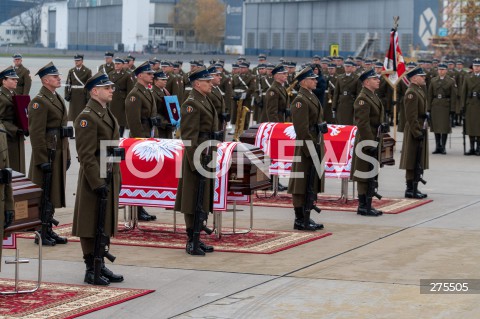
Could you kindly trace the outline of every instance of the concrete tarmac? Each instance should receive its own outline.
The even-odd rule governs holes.
[[[463,156],[461,128],[456,126],[451,137],[451,147],[447,145],[447,155],[430,155],[430,168],[424,176],[428,183],[420,187],[433,202],[397,215],[385,215],[376,218],[359,216],[352,212],[326,211],[311,216],[317,221],[325,224],[324,232],[333,232],[331,236],[270,255],[245,254],[216,252],[202,258],[189,257],[183,250],[120,246],[112,246],[111,251],[118,259],[108,267],[126,278],[122,284],[110,284],[114,287],[154,289],[154,293],[86,315],[80,318],[139,318],[390,318],[478,318],[480,311],[480,295],[476,294],[420,294],[420,279],[434,279],[447,282],[457,278],[465,281],[480,280],[480,248],[480,218],[477,214],[480,210],[480,156]],[[84,266],[80,245],[72,242],[62,246],[44,247],[43,281],[83,284]],[[381,169],[379,193],[386,197],[402,197],[405,189],[404,171],[398,169],[403,134],[397,132],[396,165]],[[254,229],[292,230],[294,209],[255,207]],[[57,210],[56,216],[62,224],[72,222],[79,165],[74,159],[68,172],[67,207]],[[35,279],[37,262],[34,257],[37,249],[32,240],[20,239],[21,256],[33,258],[30,264],[21,264],[21,278]],[[172,212],[161,209],[147,209],[157,215],[160,222],[172,222]],[[340,184],[338,180],[327,179],[326,194],[340,194]],[[34,72],[50,60],[32,59],[23,61]],[[2,264],[1,278],[14,278],[14,266]],[[239,227],[248,225],[249,217],[246,208],[237,214]],[[55,60],[65,77],[68,69],[74,62],[70,60]],[[35,77],[31,95],[37,94],[40,83]],[[231,213],[226,213],[223,224],[227,227],[231,225]],[[32,153],[28,138],[26,144],[27,164]],[[76,156],[75,141],[69,140],[73,160]],[[0,58],[0,66],[10,65],[10,59]],[[14,255],[13,250],[5,250],[4,259]],[[86,65],[98,65],[102,61],[85,61]],[[430,154],[435,142],[430,134]]]

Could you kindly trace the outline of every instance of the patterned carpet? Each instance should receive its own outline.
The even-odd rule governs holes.
[[[374,198],[373,205],[376,209],[382,210],[384,214],[396,214],[401,213],[434,201],[430,199],[418,199],[396,198],[389,198],[383,197],[381,200]],[[285,208],[293,208],[291,194],[281,193],[275,197],[270,197],[272,192],[257,192],[257,196],[254,197],[254,206],[280,207]],[[326,195],[318,195],[318,200],[316,205],[323,210],[332,211],[347,211],[356,212],[358,205],[358,199],[350,200],[346,203],[338,200],[338,197],[334,197]]]
[[[261,254],[271,254],[332,235],[323,231],[311,232],[267,230],[253,230],[247,234],[225,235],[218,241],[213,234],[209,235],[202,233],[201,238],[205,243],[214,246],[216,252],[222,252],[248,253]],[[140,223],[141,230],[136,229],[125,232],[121,232],[115,237],[111,239],[111,245],[143,246],[142,247],[162,248],[185,249],[185,245],[186,237],[184,225],[177,225],[177,233],[172,233],[173,225],[147,222],[149,223]],[[68,237],[69,242],[79,241],[79,238],[71,236],[71,224],[59,226],[54,229],[60,236]],[[24,233],[17,236],[21,238],[34,238],[31,234]],[[222,232],[231,232],[233,229],[226,228],[222,228]],[[119,230],[125,227],[119,224]],[[242,229],[237,229],[237,231],[242,231]]]
[[[74,318],[105,308],[154,292],[154,290],[131,289],[107,287],[103,287],[88,285],[78,285],[44,282],[37,291],[31,294],[10,295],[0,296],[0,319],[27,318],[57,319]],[[0,291],[14,290],[14,280],[0,278]],[[20,282],[20,289],[34,289],[36,282],[25,281]]]

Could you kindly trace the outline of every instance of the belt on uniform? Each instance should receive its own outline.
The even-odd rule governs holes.
[[[47,134],[51,134],[61,137],[59,138],[73,137],[73,127],[69,126],[69,127],[48,128],[47,127],[46,132]]]

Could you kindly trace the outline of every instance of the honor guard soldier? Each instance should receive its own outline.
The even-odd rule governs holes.
[[[2,122],[7,132],[7,136],[8,150],[11,168],[16,171],[26,174],[25,159],[24,132],[15,124],[17,123],[16,114],[14,108],[13,96],[16,95],[15,91],[18,80],[18,76],[13,68],[11,66],[0,72],[0,79],[1,83],[0,92],[0,122]]]
[[[357,96],[361,90],[361,84],[357,75],[354,74],[354,65],[353,61],[346,61],[344,65],[345,73],[338,75],[337,80],[335,83],[335,88],[332,106],[333,113],[335,111],[337,124],[344,125],[353,125],[353,104]]]
[[[10,226],[14,220],[15,212],[11,179],[11,172],[9,164],[9,158],[7,140],[6,136],[8,133],[1,120],[0,121],[0,192],[1,196],[0,205],[0,239],[4,239],[4,230]],[[2,256],[2,245],[0,245],[0,261]],[[1,264],[0,269],[1,271]]]
[[[134,72],[137,78],[137,82],[132,90],[130,91],[125,100],[125,110],[127,123],[130,130],[130,137],[135,138],[144,138],[159,137],[156,131],[157,121],[157,108],[155,104],[155,100],[153,93],[149,87],[153,82],[153,76],[154,72],[151,67],[151,64],[147,61],[136,68]],[[139,220],[148,221],[156,219],[156,216],[148,214],[142,206],[138,206],[138,216]]]
[[[336,65],[336,73],[337,75],[341,75],[341,74],[345,73],[344,62],[344,58],[341,56],[334,56],[333,59],[333,61]]]
[[[167,90],[173,95],[177,96],[179,103],[183,103],[181,102],[187,97],[184,97],[185,93],[183,80],[183,76],[173,73],[173,63],[166,61],[161,61],[161,68],[168,78],[166,86]]]
[[[42,185],[43,193],[50,196],[45,199],[52,207],[44,207],[42,219],[42,244],[52,246],[56,244],[67,244],[67,239],[59,236],[52,229],[52,224],[57,222],[54,218],[54,208],[66,207],[65,191],[66,187],[66,171],[70,168],[71,161],[68,138],[73,137],[73,127],[67,127],[67,110],[63,99],[56,91],[61,85],[61,78],[57,68],[50,62],[39,70],[36,75],[40,77],[42,86],[38,94],[33,98],[28,107],[30,140],[32,151],[28,178],[35,184]]]
[[[464,154],[467,155],[475,155],[480,156],[480,79],[480,59],[473,59],[473,71],[470,75],[465,75],[461,95],[461,102],[462,112],[464,115],[464,127],[465,135],[468,135],[470,140],[470,150]],[[476,142],[476,148],[474,147]]]
[[[190,74],[189,80],[193,88],[188,99],[181,105],[181,136],[182,140],[191,142],[191,147],[186,145],[182,162],[182,175],[179,180],[174,210],[184,214],[187,235],[186,252],[191,255],[203,256],[208,252],[213,252],[213,247],[207,245],[200,240],[199,236],[202,228],[204,231],[208,212],[213,212],[214,173],[210,172],[205,167],[208,160],[213,158],[214,149],[210,146],[201,152],[196,152],[199,145],[207,141],[216,139],[215,130],[218,126],[218,116],[214,107],[206,96],[212,89],[212,77],[205,68],[199,68]],[[204,175],[210,173],[209,177]]]
[[[253,104],[252,99],[254,93],[256,89],[256,79],[251,73],[249,69],[249,63],[245,61],[239,64],[239,70],[237,75],[233,77],[233,90],[234,98],[235,102],[238,101],[243,93],[246,93],[246,97],[243,102],[243,106],[249,107],[251,113],[252,112],[251,108]],[[235,103],[232,110],[232,114],[231,123],[234,124],[240,119],[241,114],[237,114],[237,108]],[[245,127],[248,127],[249,121],[245,118]],[[242,56],[240,59],[244,59]]]
[[[83,65],[84,57],[83,55],[77,54],[74,58],[75,67],[69,70],[66,81],[65,92],[65,100],[70,102],[68,112],[68,121],[74,121],[78,115],[84,108],[88,99],[88,94],[84,89],[86,81],[92,76],[92,71],[88,68]]]
[[[447,65],[443,63],[438,65],[438,76],[432,79],[428,90],[427,101],[427,108],[431,116],[431,131],[434,132],[436,145],[435,150],[432,154],[446,154],[446,143],[448,135],[451,133],[451,123],[450,119],[454,117],[457,103],[457,87],[454,79],[448,76],[447,75]]]
[[[132,72],[136,69],[134,68],[136,68],[135,63],[136,58],[130,54],[126,57],[129,59],[129,64],[128,62],[129,68]]]
[[[98,71],[101,72],[102,72],[108,75],[110,72],[114,70],[114,66],[113,59],[114,54],[111,52],[106,52],[104,56],[105,60],[105,64],[100,65]]]
[[[420,167],[422,171],[429,168],[428,154],[428,137],[426,129],[427,123],[429,116],[427,112],[427,100],[424,87],[426,79],[426,74],[421,67],[417,67],[406,74],[407,78],[410,82],[410,86],[405,93],[404,102],[405,123],[403,140],[400,163],[400,169],[406,169],[406,183],[407,187],[405,193],[405,198],[417,198],[422,199],[428,196],[422,193],[418,190],[418,183],[423,177],[418,175]]]
[[[119,133],[122,138],[127,125],[127,121],[125,109],[125,101],[128,94],[132,89],[134,85],[131,74],[124,69],[124,61],[119,58],[115,58],[114,63],[114,70],[108,74],[110,81],[114,83],[114,88],[113,97],[110,103],[110,110],[114,115],[119,125],[120,129]]]
[[[320,210],[313,205],[317,198],[317,193],[324,191],[323,167],[321,170],[322,174],[319,176],[314,163],[316,162],[321,165],[323,156],[324,148],[323,133],[328,132],[327,123],[324,121],[321,103],[313,92],[317,84],[317,76],[309,66],[300,71],[294,80],[298,82],[300,86],[298,94],[291,104],[293,125],[296,133],[296,140],[300,142],[301,146],[295,146],[295,156],[301,160],[293,162],[292,173],[299,174],[303,174],[303,178],[290,178],[288,188],[288,193],[292,194],[292,198],[295,214],[294,229],[300,230],[311,231],[319,230],[324,228],[323,224],[316,224],[310,217],[311,209]],[[315,147],[309,148],[306,143],[312,143]],[[316,151],[312,155],[312,149]]]
[[[335,63],[328,63],[327,72],[325,78],[327,86],[325,94],[326,95],[324,107],[324,118],[327,123],[332,124],[336,124],[336,114],[333,113],[332,104],[333,106],[333,99],[335,88],[335,84],[337,80],[336,67]]]
[[[456,70],[458,74],[457,87],[457,91],[458,95],[457,100],[458,100],[455,119],[455,125],[462,125],[462,121],[461,108],[462,108],[461,101],[461,91],[463,87],[464,78],[468,73],[465,71],[463,61],[464,60],[458,59],[456,61]]]
[[[219,72],[220,70],[221,77],[220,86],[219,84],[218,88],[221,92],[223,96],[225,104],[225,113],[231,114],[233,98],[233,92],[231,76],[225,72],[224,65],[218,61],[215,65],[215,66]]]
[[[266,122],[285,122],[286,118],[290,116],[289,101],[289,97],[286,89],[284,85],[287,79],[287,75],[288,71],[281,63],[272,70],[273,79],[274,79],[272,86],[267,90],[265,99],[264,110],[265,114]]]
[[[29,95],[31,87],[32,81],[29,69],[25,68],[22,63],[23,59],[22,60],[22,55],[18,53],[17,53],[12,56],[13,57],[14,69],[19,78],[15,92],[18,95]]]
[[[393,97],[393,91],[391,87],[385,78],[381,74],[383,67],[383,63],[377,61],[374,65],[374,69],[376,73],[380,80],[380,84],[379,88],[376,93],[379,98],[380,98],[385,110],[385,121],[392,125],[393,125],[393,116],[394,108],[391,102]],[[397,113],[398,115],[398,108]],[[398,116],[397,119],[398,122]]]
[[[398,120],[397,131],[400,132],[404,132],[405,119],[404,104],[404,100],[405,92],[407,91],[408,87],[404,80],[398,82],[397,89],[397,102],[396,100],[397,109],[398,117],[397,122]],[[410,62],[406,64],[406,72],[410,71],[417,67],[417,64],[414,62]],[[392,103],[395,103],[395,101],[392,101]]]
[[[201,67],[199,63],[196,61],[190,61],[190,71],[186,73],[183,75],[184,91],[185,99],[188,98],[189,95],[192,90],[192,86],[189,80],[189,76],[197,69]]]
[[[170,96],[169,92],[166,88],[168,78],[166,74],[162,71],[157,71],[154,75],[152,90],[155,101],[157,116],[157,120],[158,138],[167,138],[172,139],[172,134],[173,128],[171,124],[170,119],[165,115],[168,114],[167,107],[164,97],[166,96]]]
[[[223,93],[219,87],[221,80],[221,74],[215,66],[210,66],[207,70],[212,78],[211,82],[212,86],[211,92],[208,93],[207,96],[211,103],[214,107],[218,116],[218,127],[214,129],[217,131],[224,131],[224,126],[228,122],[229,118],[229,114],[226,113],[226,106]],[[222,140],[225,140],[225,136],[224,136]]]
[[[102,141],[108,141],[117,145],[119,140],[119,126],[113,114],[108,107],[108,103],[112,100],[114,85],[103,72],[99,72],[87,81],[85,86],[91,97],[83,110],[77,118],[74,124],[76,135],[76,147],[80,164],[79,171],[72,229],[72,235],[79,237],[86,267],[84,282],[96,285],[107,285],[112,282],[120,282],[124,280],[123,276],[115,274],[105,266],[104,255],[108,253],[110,238],[118,232],[118,208],[121,179],[119,163],[107,163],[103,159],[115,156],[113,147],[108,145],[106,149],[101,149]],[[95,277],[95,262],[99,262],[100,276]],[[103,200],[106,206],[98,205]]]
[[[382,212],[373,208],[372,203],[373,196],[378,195],[375,190],[378,186],[378,163],[380,159],[380,154],[382,138],[382,133],[388,126],[384,123],[384,109],[381,100],[374,92],[380,87],[380,81],[379,77],[374,70],[370,68],[361,75],[359,79],[363,87],[354,103],[354,123],[358,128],[355,140],[354,154],[352,162],[351,179],[357,182],[359,203],[357,210],[357,214],[364,216],[372,216],[376,217],[382,215]],[[372,142],[377,141],[376,146],[363,145],[366,142]],[[376,161],[376,166],[371,163]],[[368,157],[368,161],[364,159]]]
[[[264,117],[263,113],[264,113],[263,109],[264,105],[264,99],[266,95],[266,92],[270,87],[273,82],[273,78],[267,74],[267,64],[259,64],[257,67],[257,71],[259,75],[257,76],[257,80],[256,105],[257,109],[256,110],[257,119],[255,120],[259,123],[264,121],[263,117]]]

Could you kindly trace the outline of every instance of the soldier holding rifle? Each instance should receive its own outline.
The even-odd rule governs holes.
[[[363,87],[354,103],[354,122],[358,129],[355,139],[354,157],[352,162],[351,179],[357,181],[359,205],[356,213],[363,216],[372,216],[376,217],[382,215],[381,211],[375,209],[372,205],[372,200],[374,196],[380,199],[382,197],[377,193],[378,183],[378,173],[381,145],[381,133],[388,130],[388,124],[384,124],[384,108],[380,99],[374,92],[380,87],[380,79],[373,69],[369,69],[360,75],[359,79],[362,83]]]
[[[411,84],[405,93],[404,100],[405,125],[401,157],[400,162],[400,169],[406,169],[406,186],[405,197],[422,199],[428,196],[422,193],[418,190],[418,182],[423,180],[422,175],[424,169],[428,169],[428,138],[426,130],[426,122],[429,118],[427,111],[427,99],[424,87],[426,79],[426,74],[421,67],[417,67],[407,73],[406,75]]]
[[[110,163],[114,156],[120,157],[118,148],[109,146],[102,148],[101,141],[109,141],[118,146],[119,134],[119,124],[107,104],[112,101],[114,85],[103,72],[99,72],[86,82],[86,88],[89,92],[91,97],[84,109],[77,118],[74,124],[76,133],[76,147],[80,164],[72,230],[72,235],[80,237],[80,241],[86,268],[84,282],[96,285],[107,285],[112,282],[123,282],[123,276],[115,274],[105,266],[104,256],[113,262],[114,257],[108,254],[109,238],[117,233],[117,215],[121,177],[118,163]],[[101,159],[107,158],[110,162],[104,163]],[[106,171],[106,178],[101,173]],[[106,164],[107,168],[100,166]]]
[[[208,212],[213,212],[213,204],[214,176],[205,176],[206,171],[211,172],[205,166],[212,157],[214,147],[208,147],[201,152],[196,152],[198,147],[204,142],[218,139],[215,133],[218,126],[218,116],[214,106],[206,95],[212,91],[212,75],[203,67],[192,72],[188,78],[192,85],[192,90],[188,98],[181,106],[181,136],[182,140],[190,142],[192,146],[186,146],[182,162],[182,175],[179,180],[175,206],[175,211],[181,211],[184,215],[187,235],[186,252],[191,255],[198,256],[203,256],[208,252],[213,252],[213,247],[202,242],[199,237],[201,229],[207,232],[211,231],[205,227]]]
[[[311,209],[321,212],[314,204],[317,198],[317,193],[323,192],[324,185],[322,161],[324,149],[323,138],[322,134],[327,132],[327,125],[324,121],[321,103],[312,91],[316,88],[317,82],[317,76],[309,66],[300,72],[294,79],[300,84],[300,89],[297,96],[292,103],[292,118],[293,124],[296,134],[296,139],[303,144],[295,147],[295,155],[302,159],[293,163],[292,173],[303,173],[303,178],[290,178],[289,182],[288,191],[292,196],[295,215],[294,228],[298,230],[313,231],[324,228],[323,224],[316,224],[310,217],[310,213]],[[320,176],[316,170],[316,166],[321,169],[322,175]],[[310,147],[306,144],[310,142]]]
[[[56,91],[61,85],[61,79],[57,68],[50,62],[38,71],[36,75],[40,76],[42,87],[37,95],[33,98],[28,107],[30,140],[32,148],[32,153],[28,177],[36,184],[42,186],[44,192],[41,206],[42,228],[42,241],[43,245],[67,244],[67,239],[59,236],[52,229],[52,224],[59,224],[54,218],[54,209],[66,206],[65,196],[66,182],[66,172],[70,166],[71,159],[68,142],[68,138],[73,136],[73,127],[67,127],[67,111],[63,99]]]

